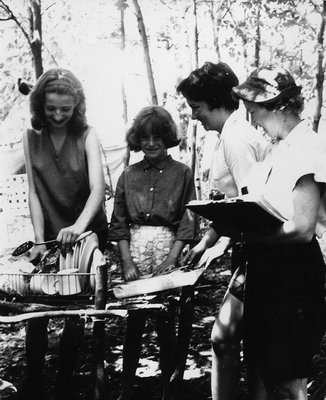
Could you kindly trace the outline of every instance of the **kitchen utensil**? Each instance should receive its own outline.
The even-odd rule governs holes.
[[[45,241],[43,242],[35,243],[31,241],[24,242],[24,243],[20,245],[12,252],[12,256],[17,257],[25,253],[29,250],[34,246],[42,245],[47,244],[53,243],[57,243],[57,242],[54,238],[54,240]],[[77,242],[83,239],[92,233],[91,231],[87,231],[83,233],[76,239],[76,243]]]

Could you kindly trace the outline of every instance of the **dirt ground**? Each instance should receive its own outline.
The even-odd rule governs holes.
[[[223,297],[230,275],[229,268],[229,256],[221,258],[210,267],[199,280],[195,296],[195,311],[192,335],[184,378],[182,400],[205,400],[210,399],[210,334],[215,314]],[[25,372],[25,355],[24,346],[25,328],[23,323],[15,324],[0,324],[1,363],[0,368],[0,377],[11,382],[19,389]],[[142,357],[140,361],[135,384],[135,399],[141,400],[161,399],[160,374],[158,363],[158,350],[153,322],[149,319],[144,336]],[[106,320],[105,370],[106,378],[106,400],[116,400],[119,394],[121,377],[123,340],[125,329],[125,317],[113,316]],[[86,325],[85,334],[73,380],[74,399],[85,400],[93,400],[93,357],[92,322],[88,321]],[[52,400],[58,360],[58,347],[60,334],[63,327],[63,319],[51,320],[49,327],[49,346],[46,362],[45,376],[48,393],[47,400]],[[323,343],[320,353],[315,357],[315,374],[310,378],[309,389],[310,395],[314,394],[325,377],[326,368],[326,343]],[[239,400],[246,399],[244,367],[239,388]],[[0,399],[14,399],[13,395],[4,397],[0,395]]]

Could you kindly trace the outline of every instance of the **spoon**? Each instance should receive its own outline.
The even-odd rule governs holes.
[[[53,243],[57,243],[56,238],[52,240],[35,243],[31,241],[24,242],[24,243],[20,245],[12,252],[12,256],[16,257],[21,255],[25,253],[29,250],[34,246],[42,245],[47,244]],[[75,243],[80,241],[91,234],[93,232],[91,231],[87,231],[83,233],[76,239]]]

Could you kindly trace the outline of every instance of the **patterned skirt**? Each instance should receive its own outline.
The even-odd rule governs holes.
[[[142,276],[154,273],[156,269],[166,258],[169,254],[175,240],[175,234],[171,228],[163,226],[150,226],[133,224],[130,229],[131,236],[130,243],[130,250],[132,258]]]

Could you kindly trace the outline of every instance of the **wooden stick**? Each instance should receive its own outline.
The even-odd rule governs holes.
[[[146,309],[150,311],[161,311],[165,310],[165,306],[161,304],[143,304],[139,305],[135,304],[136,305],[121,306],[123,305],[112,305],[105,310],[85,309],[81,309],[69,310],[65,309],[53,310],[38,311],[24,310],[21,314],[17,315],[13,315],[5,316],[0,315],[0,324],[17,323],[26,321],[45,317],[52,318],[63,318],[71,316],[88,317],[106,318],[112,315],[126,316],[127,310],[133,310]],[[124,310],[126,313],[123,313]]]
[[[181,385],[181,381],[182,382],[188,354],[192,331],[192,325],[194,313],[194,307],[193,303],[194,291],[195,290],[194,286],[187,286],[182,288],[182,292],[180,302],[179,324],[177,342],[175,365],[175,370],[170,382],[174,382],[175,387],[177,384]],[[181,388],[179,385],[179,390]]]
[[[104,346],[105,338],[105,319],[97,317],[94,323],[93,333],[94,343],[95,385],[94,386],[94,400],[103,400],[105,393],[105,383],[104,362],[105,344]],[[107,266],[105,260],[102,262],[103,255],[99,252],[97,255],[96,249],[94,252],[93,259],[96,263],[96,258],[102,256],[99,260],[99,265],[96,266],[95,283],[95,306],[96,310],[101,310],[105,309],[106,305],[107,281]]]
[[[93,317],[106,317],[111,314],[115,314],[117,310],[91,310],[93,309],[85,310],[80,309],[78,310],[65,310],[53,311],[35,312],[31,312],[23,314],[10,316],[0,316],[0,323],[14,323],[46,317],[51,318],[62,318],[71,316],[88,317],[86,316]]]

